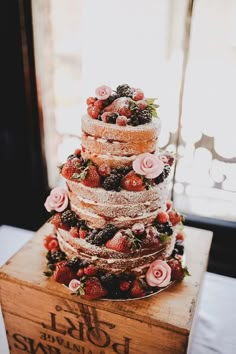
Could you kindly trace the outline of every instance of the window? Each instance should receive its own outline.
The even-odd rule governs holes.
[[[236,109],[234,105],[235,80],[236,32],[234,28],[233,13],[236,14],[234,1],[227,2],[208,0],[195,0],[191,17],[191,0],[178,2],[162,0],[131,1],[87,0],[51,0],[46,2],[41,0],[32,3],[36,68],[44,115],[45,141],[49,183],[52,188],[60,182],[57,166],[80,144],[80,117],[86,112],[85,99],[93,94],[92,90],[103,83],[113,87],[125,83],[135,86],[141,86],[147,96],[157,98],[160,105],[159,114],[162,121],[162,128],[159,146],[177,153],[178,159],[173,184],[173,196],[176,207],[183,212],[231,220],[236,220],[234,207],[236,200],[236,151],[234,134],[231,128]],[[185,68],[186,53],[188,61]]]

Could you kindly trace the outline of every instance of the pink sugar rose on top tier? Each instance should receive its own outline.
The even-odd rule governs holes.
[[[60,187],[55,187],[57,188],[52,189],[49,196],[47,198],[44,205],[47,211],[50,212],[54,210],[54,211],[61,212],[65,210],[68,205],[68,198],[67,191],[64,189]]]
[[[104,100],[108,98],[111,94],[112,90],[111,88],[105,85],[98,87],[95,91],[96,97],[100,100]]]
[[[138,156],[133,162],[133,168],[136,173],[142,175],[144,175],[147,179],[152,179],[157,177],[163,172],[164,166],[163,160],[162,162],[159,157],[150,153],[143,153]]]
[[[146,274],[146,280],[148,285],[151,286],[163,287],[167,286],[170,282],[171,278],[171,267],[165,261],[161,260],[155,260],[150,266]]]

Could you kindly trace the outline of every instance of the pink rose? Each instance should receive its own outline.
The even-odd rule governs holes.
[[[160,158],[155,155],[148,153],[143,153],[138,156],[133,162],[133,168],[136,173],[142,175],[149,179],[155,178],[161,174],[164,168],[164,163],[160,159]]]
[[[105,100],[106,99],[111,95],[112,89],[109,87],[104,85],[99,87],[98,87],[95,92],[97,98],[101,100]]]
[[[68,288],[69,286],[69,288],[72,292],[76,292],[80,287],[81,286],[81,282],[80,281],[76,279],[72,279],[70,282]]]
[[[170,283],[171,277],[171,269],[169,265],[165,261],[161,260],[155,260],[150,266],[146,274],[146,280],[149,286],[165,287],[166,286]]]
[[[58,212],[61,212],[65,210],[68,205],[68,198],[67,191],[64,189],[59,187],[55,187],[57,188],[52,189],[49,196],[47,198],[44,205],[47,211],[50,212],[54,210]]]

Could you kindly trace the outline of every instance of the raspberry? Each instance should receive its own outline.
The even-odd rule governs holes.
[[[168,211],[172,208],[172,204],[173,204],[171,200],[168,200],[166,203],[166,211]]]
[[[120,286],[120,290],[123,291],[127,291],[129,290],[131,286],[131,282],[129,281],[123,280],[125,281],[121,281]]]
[[[81,239],[85,239],[87,234],[87,230],[86,230],[81,227],[79,230],[79,236]]]
[[[184,241],[184,239],[185,237],[183,232],[179,231],[176,236],[176,240],[180,241]]]
[[[87,105],[93,105],[96,100],[95,97],[88,97],[86,101]]]
[[[108,118],[111,113],[109,112],[104,112],[101,116],[101,120],[106,123],[108,123]]]
[[[119,114],[122,116],[130,117],[132,114],[131,110],[127,107],[123,106],[125,107],[120,108],[119,110]]]
[[[66,229],[64,230],[69,230],[69,226],[64,224],[63,223],[61,219],[61,213],[57,213],[54,215],[53,216],[50,221],[52,225],[53,224],[56,228]]]
[[[52,234],[45,236],[43,242],[44,247],[48,250],[55,251],[59,249],[58,240],[57,242],[57,237],[54,235],[50,235]]]
[[[147,102],[145,100],[141,100],[136,102],[139,109],[142,110],[146,109],[147,107]]]
[[[94,102],[94,106],[98,108],[100,110],[101,109],[103,105],[103,101],[101,100],[97,100]]]
[[[98,107],[94,106],[88,106],[87,111],[89,116],[94,119],[98,118],[99,112],[100,114],[100,109]]]
[[[77,271],[76,275],[79,277],[82,277],[84,274],[84,270],[85,269],[81,268]]]
[[[158,213],[157,217],[157,221],[162,224],[168,222],[169,220],[169,216],[167,212],[161,212],[159,213]]]
[[[104,163],[98,167],[98,172],[100,176],[107,177],[109,174],[110,176],[111,170],[110,166],[105,163]]]
[[[137,101],[142,100],[143,100],[144,96],[144,94],[142,90],[140,89],[136,89],[133,94],[133,98],[132,96],[133,100]]]
[[[74,151],[74,155],[77,157],[80,157],[81,155],[81,149],[77,148],[79,149],[77,149]]]
[[[128,118],[125,116],[118,116],[116,120],[116,124],[120,126],[126,126],[128,121]]]
[[[73,226],[72,228],[71,226],[70,232],[71,236],[75,238],[81,237],[79,235],[79,230],[77,226]]]

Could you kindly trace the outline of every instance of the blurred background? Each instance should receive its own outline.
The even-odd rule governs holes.
[[[162,123],[159,147],[175,153],[178,158],[171,186],[171,195],[176,208],[185,215],[187,225],[213,230],[214,234],[208,271],[236,277],[235,253],[236,239],[236,141],[235,137],[236,99],[236,0],[184,0],[180,1],[164,0],[118,0],[46,0],[2,2],[1,19],[2,42],[1,67],[2,95],[1,140],[2,200],[1,223],[36,231],[49,217],[43,205],[50,189],[61,183],[57,168],[75,148],[80,147],[80,118],[86,111],[85,99],[94,95],[95,87],[105,84],[114,88],[123,83],[142,88],[147,97],[157,97],[160,106],[159,113]]]

